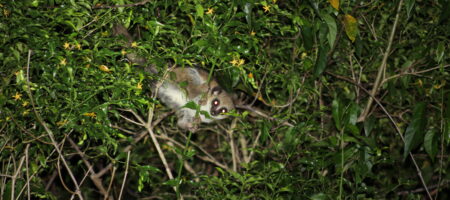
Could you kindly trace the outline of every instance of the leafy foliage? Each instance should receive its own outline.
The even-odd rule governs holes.
[[[0,1],[0,133],[0,194],[2,199],[18,198],[69,199],[78,186],[82,197],[88,199],[111,198],[142,198],[259,199],[422,199],[428,196],[425,186],[436,199],[448,199],[449,195],[450,92],[449,84],[450,12],[448,0],[350,1],[217,1],[186,0],[182,1],[141,1],[121,0],[101,1],[26,0],[22,1]],[[176,127],[176,116],[167,114],[171,111],[151,95],[155,88],[150,87],[150,81],[162,79],[163,73],[150,75],[126,60],[126,55],[134,52],[162,71],[172,64],[179,66],[195,66],[207,70],[218,79],[228,91],[244,91],[252,102],[255,98],[254,110],[230,113],[234,118],[209,125],[203,125],[197,133],[184,133]],[[140,39],[130,47],[126,48],[123,38],[112,35],[112,26],[117,23],[124,24]],[[266,113],[272,117],[253,116],[255,110]],[[150,129],[154,132],[159,144],[145,132]],[[157,124],[150,127],[142,124],[148,119]],[[167,162],[166,166],[157,147],[161,147]],[[377,99],[372,105],[367,103],[372,96]],[[173,174],[172,180],[167,171]]]

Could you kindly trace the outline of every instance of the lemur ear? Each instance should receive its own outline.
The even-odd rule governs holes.
[[[218,86],[217,86],[215,87],[211,90],[212,95],[213,94],[214,95],[218,95],[222,93],[222,89]]]

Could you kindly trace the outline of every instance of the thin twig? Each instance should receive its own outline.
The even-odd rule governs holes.
[[[440,187],[442,183],[442,178],[443,168],[444,162],[443,164],[444,154],[444,150],[445,134],[441,134],[440,143],[440,153],[439,166],[437,186],[436,191],[439,191]],[[444,132],[445,128],[444,128],[446,121],[445,123],[444,111],[445,107],[444,106],[444,93],[442,89],[441,94],[441,104],[443,105],[441,109],[440,110],[440,119],[441,117],[440,124],[440,128],[441,132]],[[439,195],[439,193],[436,193],[435,199],[437,200]]]
[[[27,184],[27,196],[28,200],[32,199],[31,198],[30,182],[29,167],[29,148],[30,144],[27,144],[26,149],[25,147],[26,167],[26,174],[27,180],[26,178]]]
[[[82,179],[79,184],[80,184],[80,186],[83,184],[87,177],[90,173],[90,169],[88,169],[84,175]],[[72,194],[71,199],[75,198],[75,194]]]
[[[240,134],[239,137],[239,142],[242,148],[242,154],[243,160],[245,163],[249,163],[250,158],[249,156],[247,144],[247,141],[244,135],[242,134]]]
[[[371,98],[368,99],[367,103],[365,108],[361,114],[358,119],[358,122],[364,121],[369,113],[373,102],[374,101],[373,97],[375,97],[378,92],[380,86],[382,81],[382,78],[384,74],[387,64],[387,60],[389,56],[391,49],[394,37],[398,23],[402,6],[403,0],[400,0],[398,6],[396,15],[390,36],[389,38],[388,45],[384,54],[381,65],[379,67],[376,79],[374,83],[374,85],[370,93]]]
[[[14,200],[15,198],[14,199],[15,191],[15,184],[16,180],[19,175],[21,171],[21,169],[25,159],[25,156],[21,156],[23,157],[20,159],[19,165],[16,169],[16,171],[13,176],[12,178],[11,185],[11,199]]]
[[[386,78],[382,81],[382,85],[383,84],[388,81],[395,78],[398,78],[405,75],[416,75],[432,71],[437,69],[450,67],[450,65],[445,65],[443,66],[439,66],[428,69],[423,70],[416,72],[407,72],[394,75],[391,76]]]
[[[261,95],[261,90],[262,88],[267,75],[270,70],[266,70],[263,76],[263,78],[262,78],[256,94],[253,100],[250,104],[250,106],[253,106],[256,101],[257,101],[259,96]]]
[[[124,115],[119,114],[119,116],[126,120],[126,121],[130,122],[139,126],[143,126],[145,125],[141,123],[143,122],[139,123],[137,122],[124,116]],[[131,111],[131,112],[135,113],[132,111]]]
[[[278,119],[273,117],[269,116],[266,114],[248,105],[236,105],[236,108],[247,110],[257,115],[267,119],[271,121],[279,121]],[[286,121],[282,121],[281,124],[286,126],[293,127],[295,126]]]
[[[115,175],[117,168],[115,167],[113,167],[112,172],[110,183],[109,183],[107,191],[108,197],[109,195],[109,193],[111,189],[112,185]],[[106,197],[105,195],[104,200],[107,200],[107,196]]]
[[[229,138],[229,143],[232,156],[232,170],[235,172],[237,172],[237,167],[238,163],[237,154],[234,142],[233,134],[236,127],[237,122],[236,124],[238,118],[234,118],[230,127],[227,131]]]
[[[66,169],[70,177],[74,184],[76,189],[75,193],[76,193],[80,200],[84,200],[81,194],[79,186],[75,177],[72,172],[63,155],[60,149],[59,149],[53,133],[44,121],[38,112],[32,95],[30,87],[31,87],[29,80],[29,74],[31,55],[32,51],[31,48],[28,52],[27,69],[27,93],[30,99],[31,104],[33,108],[33,111],[38,121],[44,128],[48,135],[51,140],[52,144],[56,150]]]
[[[126,182],[127,174],[128,176],[129,160],[131,151],[128,151],[127,154],[127,160],[125,172],[121,188],[118,199],[120,200],[122,196],[124,188]]]
[[[262,131],[260,130],[259,129],[258,134],[254,140],[252,147],[252,151],[251,151],[249,156],[248,163],[251,161],[254,154],[254,149],[255,149],[257,144],[258,144],[259,139],[262,134]]]
[[[423,188],[418,188],[413,190],[403,191],[397,192],[397,195],[408,195],[412,193],[420,193],[425,191],[425,189]],[[444,185],[448,184],[450,181],[450,180],[446,180],[444,181],[440,184],[439,183],[434,185],[429,186],[428,189],[432,189],[439,188],[440,185]]]

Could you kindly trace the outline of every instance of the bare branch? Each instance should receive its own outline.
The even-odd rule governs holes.
[[[18,177],[25,159],[25,156],[22,156],[21,160],[20,158],[19,166],[17,167],[15,172],[13,176],[12,175],[11,190],[11,199],[14,200],[15,198],[14,199],[15,191],[15,184],[17,177]]]
[[[127,154],[127,159],[125,172],[121,188],[118,199],[120,200],[122,196],[126,180],[128,173],[129,164],[130,152],[132,151],[128,151]]]

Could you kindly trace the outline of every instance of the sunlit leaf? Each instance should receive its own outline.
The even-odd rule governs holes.
[[[344,26],[346,33],[346,34],[351,41],[354,42],[359,32],[358,27],[357,19],[352,16],[348,14],[347,13],[344,17]]]
[[[195,6],[196,10],[196,13],[197,17],[203,18],[204,13],[204,9],[202,5],[199,3]]]
[[[339,10],[339,0],[328,0],[332,7],[336,9],[337,10]]]

